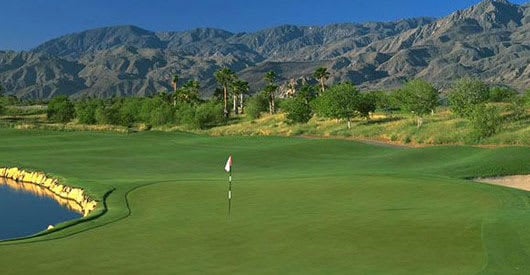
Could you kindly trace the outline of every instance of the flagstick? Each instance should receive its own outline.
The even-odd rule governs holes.
[[[231,190],[232,176],[232,172],[230,167],[229,177],[229,181],[228,198],[228,215],[230,218],[231,212]]]

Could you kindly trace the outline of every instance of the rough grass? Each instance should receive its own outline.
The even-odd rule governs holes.
[[[254,136],[258,135],[267,136],[310,136],[347,138],[363,140],[373,140],[399,144],[405,144],[414,146],[433,145],[471,145],[475,144],[484,145],[517,145],[526,146],[530,145],[530,117],[517,121],[512,121],[509,113],[504,112],[505,121],[500,132],[491,137],[480,139],[474,137],[472,127],[469,121],[454,117],[450,111],[442,110],[432,116],[426,116],[422,126],[418,128],[416,122],[416,118],[406,114],[397,114],[391,115],[375,114],[371,120],[355,119],[352,125],[352,129],[347,129],[346,121],[324,119],[315,117],[306,124],[289,124],[286,120],[284,114],[268,115],[256,120],[248,121],[243,120],[239,123],[215,128],[205,131],[200,131],[214,136],[239,135]]]
[[[433,274],[512,273],[529,274],[530,226],[530,207],[528,193],[495,186],[471,183],[466,178],[530,173],[530,149],[519,147],[489,149],[466,147],[434,147],[419,149],[399,149],[366,145],[348,141],[271,137],[210,137],[179,133],[143,132],[128,135],[108,133],[0,129],[0,166],[16,166],[60,176],[69,184],[83,186],[98,197],[115,187],[108,199],[108,213],[98,219],[77,225],[52,234],[24,241],[0,244],[0,263],[3,273],[30,274],[142,273],[175,274],[236,273],[240,274],[333,273]],[[227,176],[222,169],[229,153],[234,155],[234,196],[232,217],[227,217]],[[271,126],[282,121],[268,118]]]

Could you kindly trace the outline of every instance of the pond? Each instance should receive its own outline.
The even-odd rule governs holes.
[[[72,201],[64,199],[56,195],[47,189],[33,184],[17,182],[6,178],[0,178],[0,240],[5,240],[23,237],[30,236],[45,230],[51,225],[54,226],[60,223],[81,218],[83,216],[81,208],[78,204]]]

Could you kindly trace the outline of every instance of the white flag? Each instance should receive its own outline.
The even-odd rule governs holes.
[[[232,156],[230,155],[226,163],[225,168],[224,168],[226,172],[230,172],[231,171],[232,161]]]

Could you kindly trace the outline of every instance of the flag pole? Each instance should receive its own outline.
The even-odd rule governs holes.
[[[231,191],[232,179],[232,155],[230,155],[227,161],[224,170],[229,173],[229,177],[228,179],[229,183],[228,192],[228,216],[230,219],[231,209],[231,199],[232,195]]]
[[[231,214],[231,198],[232,196],[231,191],[232,177],[232,173],[231,168],[230,166],[229,177],[229,181],[228,198],[228,214],[229,218]]]

